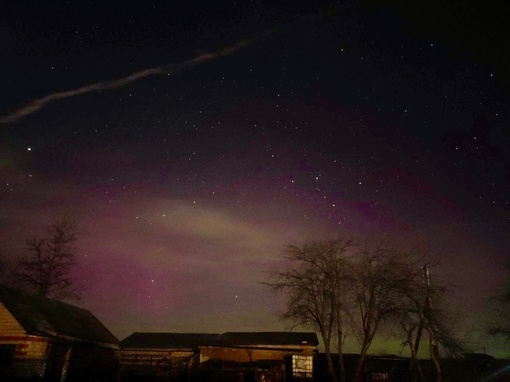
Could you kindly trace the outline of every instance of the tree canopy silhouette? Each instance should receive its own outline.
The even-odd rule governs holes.
[[[32,237],[26,240],[26,254],[19,259],[14,275],[15,282],[19,288],[40,296],[49,297],[59,300],[81,300],[82,287],[77,284],[72,275],[72,271],[77,267],[76,257],[77,223],[68,217],[59,219],[47,228],[46,236],[40,237]]]

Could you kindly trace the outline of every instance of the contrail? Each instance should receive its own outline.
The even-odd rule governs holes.
[[[202,64],[222,56],[226,56],[231,54],[238,50],[247,46],[259,39],[258,38],[248,41],[243,41],[227,47],[215,52],[201,54],[179,65],[171,64],[136,72],[128,76],[113,80],[100,82],[88,85],[75,89],[51,94],[36,100],[29,104],[9,114],[0,117],[0,123],[5,123],[17,121],[45,107],[51,102],[87,93],[99,91],[106,89],[112,89],[124,86],[145,77],[156,75],[173,75],[179,73],[182,69],[193,66]]]

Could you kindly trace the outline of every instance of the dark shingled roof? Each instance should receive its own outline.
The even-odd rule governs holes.
[[[220,335],[220,341],[226,345],[224,346],[247,345],[299,345],[318,346],[318,339],[316,333],[312,332],[227,332]]]
[[[145,333],[135,332],[120,342],[121,348],[154,349],[189,349],[198,348],[198,346],[203,345],[207,346],[214,342],[218,335],[216,334],[192,333]]]
[[[50,337],[59,337],[81,342],[87,342],[110,347],[117,347],[119,342],[115,336],[90,312],[85,309],[51,299],[37,296],[23,292],[1,285],[0,286],[0,301],[21,325],[28,334],[39,335]]]
[[[299,345],[318,346],[318,339],[315,333],[311,332],[228,332],[221,334],[181,333],[145,333],[135,332],[120,342],[120,346],[125,349],[129,348],[136,349],[194,349],[200,346],[223,346],[266,345],[272,346],[285,345]]]

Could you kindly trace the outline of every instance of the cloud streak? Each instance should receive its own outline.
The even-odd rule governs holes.
[[[88,85],[71,90],[49,94],[9,114],[0,117],[0,123],[8,123],[17,121],[27,116],[40,110],[55,101],[93,92],[122,87],[143,78],[156,75],[173,75],[178,74],[181,70],[208,62],[223,56],[227,56],[251,44],[259,38],[251,40],[245,40],[229,46],[215,52],[205,53],[198,55],[191,59],[180,64],[169,64],[154,68],[151,68],[136,72],[128,76],[109,81],[104,81]]]

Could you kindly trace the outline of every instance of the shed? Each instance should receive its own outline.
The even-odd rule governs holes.
[[[197,369],[199,361],[199,348],[201,344],[209,344],[213,343],[218,335],[217,334],[195,333],[156,333],[158,332],[147,333],[135,332],[120,342],[121,350],[119,353],[119,360],[121,367],[121,379],[133,378],[137,376],[142,377],[160,377],[165,378],[169,377],[186,379],[191,375],[192,371]]]
[[[312,332],[227,332],[218,336],[214,344],[200,347],[200,360],[202,372],[207,369],[207,373],[222,377],[230,377],[242,372],[252,374],[248,377],[257,381],[304,380],[311,380],[313,376],[313,357],[317,353],[318,341],[316,333]]]

